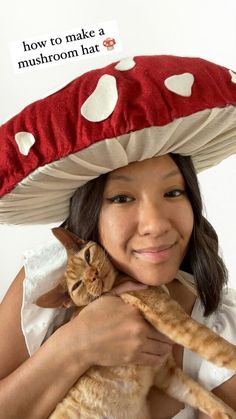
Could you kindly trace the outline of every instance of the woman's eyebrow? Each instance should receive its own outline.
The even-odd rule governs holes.
[[[117,174],[109,177],[110,180],[122,180],[130,182],[136,179],[135,178],[135,177],[130,176],[126,175]],[[181,174],[178,169],[174,169],[169,172],[163,174],[162,173],[160,177],[163,179],[165,179],[179,175],[180,177],[181,175]]]
[[[124,175],[112,175],[114,176],[110,176],[109,179],[110,180],[123,180],[128,181],[132,181],[136,178],[130,176]]]
[[[170,177],[177,176],[177,175],[181,176],[181,174],[179,170],[178,169],[175,169],[171,170],[172,171],[166,173],[160,176],[164,179],[166,179]]]

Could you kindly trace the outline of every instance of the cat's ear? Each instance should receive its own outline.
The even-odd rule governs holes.
[[[60,227],[55,227],[57,228],[52,228],[52,232],[57,239],[62,243],[67,250],[74,249],[72,250],[79,251],[86,243],[86,242],[78,237],[77,235],[65,229]]]
[[[68,294],[66,290],[60,285],[62,284],[58,284],[58,285],[48,292],[39,297],[34,303],[40,307],[45,308],[57,308],[68,307],[66,308],[73,306],[74,304]]]

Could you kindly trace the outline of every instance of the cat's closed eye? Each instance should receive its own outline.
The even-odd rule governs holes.
[[[74,284],[72,288],[72,292],[76,290],[80,285],[82,281],[80,280],[78,281]]]
[[[90,264],[90,252],[89,247],[85,252],[85,256],[84,254],[86,262],[89,264]]]

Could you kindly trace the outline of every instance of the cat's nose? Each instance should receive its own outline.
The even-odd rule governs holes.
[[[98,275],[98,271],[96,271],[93,273],[92,280],[93,281],[95,281],[97,279]]]

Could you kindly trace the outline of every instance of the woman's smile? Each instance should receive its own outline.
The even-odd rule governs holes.
[[[99,240],[108,253],[114,265],[121,271],[141,282],[152,285],[156,285],[172,281],[177,272],[186,253],[193,226],[193,211],[185,189],[185,181],[177,165],[170,156],[165,155],[134,163],[111,172],[108,176],[104,191],[103,200],[99,220]]]
[[[167,260],[172,256],[175,244],[171,245],[163,246],[161,246],[158,248],[150,248],[138,250],[134,251],[134,253],[138,259],[144,260],[155,263],[158,262],[166,261]]]

